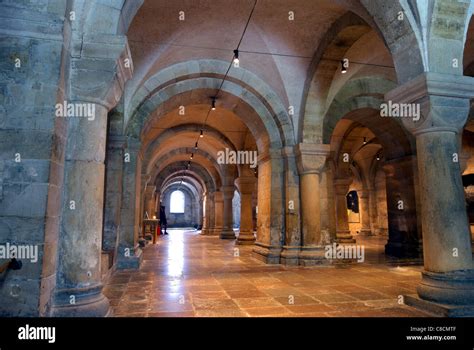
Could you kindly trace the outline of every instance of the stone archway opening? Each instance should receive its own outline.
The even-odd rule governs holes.
[[[387,138],[380,139],[382,131],[374,121],[368,122],[368,118],[378,118],[367,110],[358,114],[351,114],[341,119],[336,125],[331,137],[331,147],[334,152],[334,191],[337,220],[336,227],[336,238],[342,243],[354,243],[367,245],[373,262],[389,261],[396,262],[417,260],[422,257],[421,236],[417,213],[416,187],[417,183],[413,156],[403,155],[402,144],[389,143]],[[348,195],[352,192],[358,194],[357,213],[349,207]],[[394,126],[392,124],[392,133],[396,133]],[[361,117],[366,113],[366,118]],[[404,136],[400,134],[395,137]]]

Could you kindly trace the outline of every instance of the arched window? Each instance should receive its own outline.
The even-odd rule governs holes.
[[[170,213],[184,213],[185,201],[184,194],[181,190],[177,190],[173,192],[172,193],[170,199]]]

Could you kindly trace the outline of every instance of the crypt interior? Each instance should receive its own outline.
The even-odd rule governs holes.
[[[203,316],[346,317],[419,317],[474,316],[474,102],[474,1],[424,0],[175,0],[1,0],[0,5],[0,245],[37,246],[37,262],[18,256],[23,265],[12,268],[10,256],[0,275],[0,316],[182,317]],[[390,107],[390,116],[380,113],[384,106]]]

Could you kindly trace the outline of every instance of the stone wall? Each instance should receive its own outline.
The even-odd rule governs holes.
[[[199,203],[195,195],[191,190],[184,186],[177,185],[173,185],[164,191],[162,199],[162,203],[165,207],[165,209],[168,227],[197,227],[200,221],[198,215],[198,207]],[[177,190],[182,191],[184,195],[184,213],[170,213],[170,202],[171,194]]]
[[[38,262],[23,261],[22,270],[10,270],[0,275],[0,315],[29,316],[45,315],[48,311],[51,293],[55,285],[56,273],[56,255],[58,240],[58,227],[63,176],[65,128],[61,120],[55,118],[54,107],[58,101],[64,100],[62,89],[61,55],[63,47],[63,24],[58,15],[64,14],[65,2],[40,2],[0,3],[0,106],[0,244],[31,245],[38,248]]]

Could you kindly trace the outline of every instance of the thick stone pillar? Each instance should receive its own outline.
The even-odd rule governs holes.
[[[216,212],[215,205],[215,192],[208,192],[207,197],[209,211],[208,212],[208,234],[210,235],[214,235],[216,231],[215,230],[215,210]]]
[[[145,189],[145,212],[147,212],[150,219],[152,219],[156,212],[155,203],[156,202],[155,197],[156,186],[151,185],[147,185]]]
[[[102,249],[107,252],[114,253],[117,247],[117,242],[120,226],[120,213],[122,194],[123,159],[126,140],[125,136],[109,136],[107,142],[106,175],[106,187],[104,213],[104,232],[102,245]]]
[[[301,209],[302,223],[302,243],[299,261],[300,265],[314,265],[324,262],[324,247],[322,247],[321,226],[321,204],[320,173],[325,165],[326,159],[330,152],[329,145],[317,144],[300,144],[297,149],[298,161],[298,168],[300,176]]]
[[[204,196],[202,195],[200,195],[200,197],[198,201],[197,216],[197,222],[196,222],[198,231],[199,230],[202,230],[204,223],[204,204],[205,206],[204,200]]]
[[[125,157],[122,190],[121,225],[117,257],[117,269],[138,269],[142,260],[142,253],[138,243],[138,239],[140,220],[141,188],[141,177],[140,173],[141,165],[140,142],[134,139],[127,140],[127,147],[125,151]]]
[[[355,240],[352,236],[349,229],[348,217],[347,208],[347,201],[346,196],[348,192],[351,180],[346,179],[336,179],[334,182],[335,189],[336,205],[336,241],[340,243],[355,243]]]
[[[209,235],[209,220],[210,218],[209,214],[210,210],[209,195],[208,193],[204,193],[203,198],[203,215],[202,224],[201,235]]]
[[[280,263],[280,256],[285,237],[284,232],[284,226],[285,208],[282,188],[284,188],[285,184],[283,175],[284,171],[284,165],[280,149],[270,149],[269,154],[259,156],[258,171],[258,202],[257,225],[257,237],[253,251],[255,258],[271,264],[276,264]]]
[[[158,190],[156,190],[155,193],[155,212],[152,214],[155,215],[158,220],[160,216],[161,196],[161,192]]]
[[[223,192],[221,191],[216,191],[214,194],[214,220],[213,235],[219,235],[222,231],[223,225],[223,221],[224,203]]]
[[[63,201],[60,229],[56,288],[51,313],[55,316],[103,316],[109,313],[109,302],[102,293],[101,274],[101,252],[104,199],[104,162],[108,112],[119,100],[125,80],[130,77],[131,71],[124,66],[124,58],[128,56],[128,48],[125,37],[119,36],[98,36],[92,37],[83,37],[79,43],[75,41],[71,44],[69,80],[69,100],[65,103],[84,106],[91,114],[84,116],[67,117],[67,136],[65,155]],[[74,51],[81,48],[81,54]]]
[[[301,237],[300,193],[298,172],[295,154],[293,147],[285,147],[282,152],[284,167],[285,204],[285,239],[280,258],[280,263],[287,265],[297,265],[299,260],[299,255],[302,242]]]
[[[426,73],[387,94],[386,99],[400,103],[412,103],[421,105],[421,117],[418,122],[407,118],[403,120],[405,125],[416,137],[420,189],[423,238],[424,271],[417,291],[421,299],[405,298],[406,303],[423,307],[434,303],[448,315],[474,315],[474,274],[470,234],[460,169],[458,134],[461,132],[469,113],[470,100],[474,95],[474,78],[431,73]]]
[[[364,190],[361,191],[357,193],[359,193],[359,198],[360,208],[359,208],[361,215],[361,227],[360,234],[364,236],[368,236],[372,235],[371,229],[370,206],[370,196],[368,191]]]
[[[223,225],[222,229],[220,233],[220,239],[234,239],[236,238],[235,234],[233,230],[233,218],[232,201],[234,194],[234,186],[223,186],[221,190],[223,194]]]
[[[413,167],[416,166],[416,157],[404,157],[404,158],[387,161],[383,166],[386,176],[387,208],[388,217],[389,235],[388,242],[385,247],[385,251],[387,255],[399,257],[416,257],[420,256],[422,250],[420,244],[421,232],[418,232],[415,192],[415,184]]]
[[[237,242],[239,244],[253,244],[255,241],[255,237],[253,229],[252,210],[252,195],[255,189],[256,179],[255,177],[240,177],[235,180],[235,185],[238,189],[240,194],[241,203],[240,214],[240,227],[239,234]]]
[[[379,232],[378,218],[377,199],[377,192],[375,187],[369,187],[368,189],[369,203],[369,212],[370,224],[370,228],[372,235],[377,235]]]

